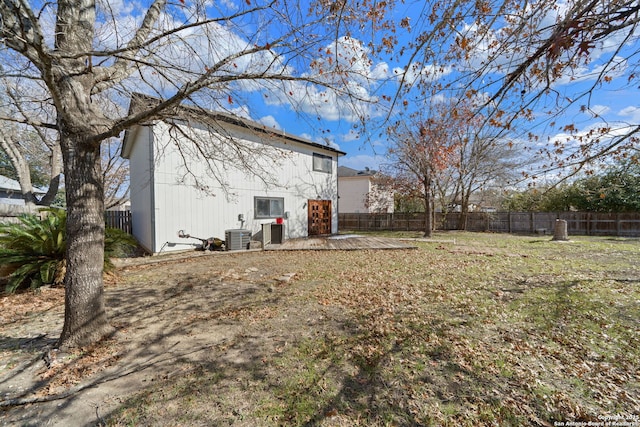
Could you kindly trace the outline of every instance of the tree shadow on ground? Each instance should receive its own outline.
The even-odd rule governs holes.
[[[189,273],[190,265],[176,265],[172,272],[151,272],[152,268],[143,269],[138,274],[141,279],[130,284],[106,288],[105,292],[110,319],[117,330],[115,334],[94,347],[72,354],[58,354],[53,368],[47,367],[40,355],[49,353],[57,340],[45,336],[34,338],[0,338],[0,348],[14,349],[27,346],[36,354],[31,363],[11,371],[10,375],[30,375],[32,380],[25,388],[18,390],[3,389],[3,411],[0,415],[0,423],[31,425],[39,425],[45,420],[53,425],[92,425],[103,423],[103,413],[109,411],[123,396],[145,388],[157,381],[181,375],[202,363],[208,364],[208,356],[242,334],[242,319],[260,308],[278,305],[279,296],[264,283],[249,279],[248,274],[228,273],[220,269],[209,277],[201,275],[211,267],[203,267],[201,272]]]
[[[128,285],[107,288],[106,294],[110,317],[117,328],[115,362],[84,382],[63,399],[26,409],[22,414],[0,420],[36,426],[46,419],[76,425],[291,425],[328,426],[358,422],[362,425],[443,425],[437,416],[450,410],[450,423],[465,406],[485,406],[496,410],[494,424],[511,425],[531,423],[527,415],[543,417],[547,413],[542,400],[532,402],[531,376],[497,373],[491,345],[501,340],[499,350],[512,351],[537,326],[555,327],[571,307],[576,308],[577,287],[589,281],[562,281],[549,275],[500,283],[504,288],[474,288],[470,297],[518,311],[517,305],[536,321],[530,326],[485,324],[480,310],[466,311],[469,306],[464,299],[428,299],[427,321],[405,332],[403,336],[385,335],[376,343],[378,351],[369,354],[361,348],[379,337],[365,323],[339,305],[324,304],[313,289],[319,280],[296,282],[292,289],[271,279],[293,268],[281,259],[283,254],[264,254],[252,261],[256,271],[246,269],[246,260],[227,258],[225,263],[177,263],[162,269],[154,267],[131,271]],[[470,332],[479,334],[473,349],[484,356],[477,366],[472,354],[460,354],[471,349],[465,335]],[[260,273],[269,266],[278,268],[270,276]],[[542,361],[554,364],[558,355]],[[444,408],[434,416],[431,408]],[[544,345],[546,336],[535,336]]]

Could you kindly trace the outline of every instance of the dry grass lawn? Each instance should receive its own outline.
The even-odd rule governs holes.
[[[441,426],[524,425],[554,426],[567,421],[602,422],[608,417],[640,426],[640,242],[636,239],[574,237],[568,242],[551,242],[550,238],[488,234],[452,233],[436,235],[432,241],[418,241],[419,250],[217,253],[154,264],[122,268],[106,289],[111,319],[119,331],[112,339],[73,354],[41,356],[53,345],[62,325],[62,290],[2,297],[0,337],[0,397],[4,398],[0,421],[6,424],[98,425],[377,426],[408,425]]]

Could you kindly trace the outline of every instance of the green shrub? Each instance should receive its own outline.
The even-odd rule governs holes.
[[[8,279],[5,289],[5,293],[12,293],[22,287],[38,288],[43,285],[62,285],[66,268],[64,257],[66,248],[66,211],[56,208],[45,208],[46,216],[42,219],[36,215],[24,215],[19,218],[20,223],[10,223],[0,224],[0,265],[4,267],[3,275],[8,274]],[[131,253],[137,245],[133,237],[117,229],[107,228],[105,235],[105,271],[114,268],[109,258],[127,255]]]
[[[105,262],[104,267],[107,272],[115,268],[111,261],[112,258],[121,258],[133,256],[138,246],[136,239],[131,235],[122,230],[114,228],[105,228],[105,243],[104,254]]]

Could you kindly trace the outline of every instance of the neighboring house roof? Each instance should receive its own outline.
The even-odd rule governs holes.
[[[328,145],[319,144],[298,136],[285,133],[285,132],[274,128],[270,128],[260,123],[227,113],[223,112],[207,110],[203,108],[181,104],[169,113],[164,115],[165,118],[192,119],[204,124],[221,125],[221,122],[243,127],[266,135],[277,136],[285,140],[289,140],[295,142],[333,152],[340,156],[346,155],[346,153]],[[134,114],[138,111],[143,111],[162,101],[158,98],[153,97],[135,92],[132,96],[128,114]],[[128,138],[129,130],[126,130],[121,155],[125,158],[129,158],[131,147],[130,138]]]
[[[7,177],[0,174],[0,190],[6,190],[18,192],[22,192],[21,191],[20,183],[16,180]],[[45,194],[47,191],[36,187],[33,187],[34,193],[39,194]]]
[[[367,177],[372,177],[378,174],[378,172],[367,168],[359,171],[345,166],[339,166],[337,172],[339,177],[359,177],[363,176]]]
[[[6,190],[19,191],[21,190],[20,185],[18,181],[7,177],[2,175],[0,175],[0,189]]]

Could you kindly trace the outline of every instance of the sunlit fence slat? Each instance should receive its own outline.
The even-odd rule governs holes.
[[[106,227],[115,228],[120,229],[132,235],[131,215],[131,211],[105,211],[105,223]]]

